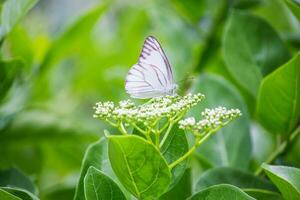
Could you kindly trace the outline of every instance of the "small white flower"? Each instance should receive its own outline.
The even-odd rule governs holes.
[[[135,105],[132,101],[128,99],[129,100],[124,100],[119,102],[119,106],[122,108],[131,108],[135,106]]]
[[[191,117],[181,120],[178,122],[180,130],[181,129],[190,129],[194,127],[196,123],[196,121],[194,117]]]
[[[107,102],[103,102],[105,103],[100,102],[96,103],[96,106],[94,106],[95,112],[94,117],[105,118],[110,117],[111,115],[112,110],[113,112],[114,107],[114,103],[109,101]]]

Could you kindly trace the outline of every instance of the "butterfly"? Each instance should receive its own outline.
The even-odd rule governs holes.
[[[137,64],[133,65],[129,71],[126,78],[125,85],[125,89],[128,94],[133,98],[144,99],[163,96],[168,95],[176,95],[177,84],[174,83],[172,68],[161,46],[155,37],[149,35],[145,40]]]

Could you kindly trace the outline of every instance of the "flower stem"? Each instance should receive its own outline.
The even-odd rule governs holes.
[[[269,164],[271,164],[277,157],[283,153],[288,146],[288,144],[292,142],[300,133],[300,126],[298,126],[290,135],[290,137],[281,143],[276,149],[267,159],[264,163]],[[260,165],[256,171],[255,170],[255,175],[259,176],[260,175],[263,173],[263,169]]]
[[[160,146],[160,132],[156,131],[158,132],[155,132],[155,135],[156,139],[155,140],[157,148],[161,147]]]
[[[118,129],[123,135],[127,135],[127,132],[125,128],[124,127],[122,122],[117,123],[117,124],[113,122],[108,119],[106,119],[106,123],[107,122],[112,126],[118,128]]]
[[[174,117],[170,119],[170,122],[168,128],[165,133],[162,140],[161,141],[159,147],[161,148],[164,143],[165,142],[167,138],[170,133],[171,130],[175,123],[177,123],[186,113],[186,111],[183,112],[183,113],[175,115]]]
[[[181,162],[185,160],[187,158],[196,150],[197,146],[195,145],[193,146],[192,146],[190,150],[187,152],[181,157],[169,165],[169,169],[171,170],[173,168]]]
[[[151,138],[149,133],[146,133],[145,135],[147,140],[151,143],[153,144],[153,142]]]
[[[106,119],[106,123],[107,122],[112,126],[117,127],[117,124],[113,122],[108,119]]]
[[[205,141],[214,133],[219,130],[222,126],[220,126],[210,131],[206,134],[205,135],[205,136],[201,138],[202,137],[197,137],[195,143],[192,148],[181,157],[169,165],[170,170],[171,169],[173,168],[181,162],[183,161],[187,158],[195,151],[198,146],[199,146]]]
[[[131,123],[132,126],[140,132],[145,135],[146,135],[146,131],[145,131],[138,127],[135,123]]]
[[[125,128],[124,127],[124,126],[122,122],[120,122],[118,127],[120,131],[123,135],[127,135],[127,132]]]
[[[174,124],[173,120],[172,122],[171,120],[167,130],[166,131],[164,135],[162,140],[161,141],[159,145],[159,147],[160,149],[166,140]]]
[[[169,123],[166,123],[159,131],[159,133],[162,133],[169,125]]]

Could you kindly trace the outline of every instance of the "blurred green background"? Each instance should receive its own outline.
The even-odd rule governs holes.
[[[219,105],[230,101],[229,105],[243,110],[247,119],[243,120],[245,131],[251,134],[244,137],[247,161],[241,163],[241,168],[253,171],[276,147],[276,137],[261,128],[255,119],[255,98],[233,78],[225,66],[222,41],[224,36],[224,27],[232,10],[241,10],[262,18],[274,28],[292,55],[300,49],[300,29],[299,22],[284,0],[167,0],[163,1],[153,0],[116,0],[112,1],[86,0],[41,0],[32,4],[32,8],[8,34],[2,35],[1,65],[10,67],[6,74],[2,71],[0,75],[1,82],[6,82],[0,92],[0,169],[16,167],[31,177],[37,186],[41,199],[71,199],[78,178],[82,158],[86,147],[101,136],[106,125],[92,118],[94,102],[110,100],[117,101],[128,98],[124,88],[124,79],[129,68],[137,61],[144,39],[149,35],[154,35],[161,43],[175,71],[175,79],[180,86],[179,93],[183,94],[198,86],[213,102],[217,97]],[[300,145],[296,143],[289,148],[289,154],[284,155],[275,162],[288,163],[300,168],[300,160],[297,154]],[[213,167],[202,159],[199,171]],[[204,155],[217,154],[218,152],[206,152],[204,147]],[[216,158],[217,165],[226,165]],[[228,89],[219,88],[221,84]],[[221,82],[215,84],[214,79]],[[201,76],[206,78],[198,81]],[[17,8],[18,1],[14,3]]]

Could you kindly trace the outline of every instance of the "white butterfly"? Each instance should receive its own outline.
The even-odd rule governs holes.
[[[143,99],[162,96],[167,95],[176,95],[177,84],[174,83],[172,68],[161,46],[157,40],[152,36],[148,36],[143,45],[142,51],[139,58],[138,63],[133,66],[129,71],[126,78],[125,88],[127,93],[133,98]]]

